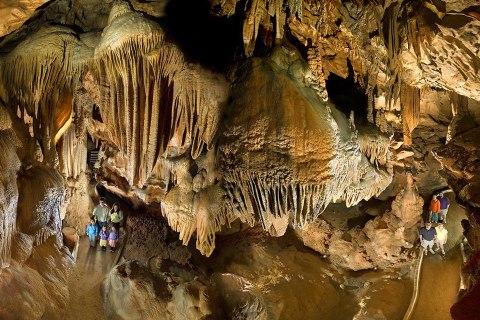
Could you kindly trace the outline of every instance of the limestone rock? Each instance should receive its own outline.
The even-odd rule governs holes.
[[[22,24],[32,16],[37,8],[50,1],[48,0],[23,0],[19,1],[13,0],[5,0],[0,5],[0,15],[2,18],[0,21],[0,37],[1,37],[14,31],[19,28]]]
[[[118,265],[111,271],[105,283],[106,297],[105,305],[107,317],[113,317],[123,319],[173,319],[200,319],[211,314],[208,298],[206,291],[207,287],[196,280],[188,281],[166,274],[154,274],[144,267],[136,262],[128,262]]]
[[[417,225],[422,216],[424,202],[423,198],[419,195],[417,187],[414,184],[413,178],[411,174],[407,174],[407,184],[403,190],[398,194],[392,204],[392,209],[391,214],[397,216],[403,222],[398,226],[403,226],[407,228],[410,228]]]
[[[253,224],[252,213],[256,207],[263,227],[273,235],[282,235],[289,220],[295,226],[301,226],[320,214],[330,202],[344,200],[348,207],[382,192],[391,181],[390,173],[372,166],[359,149],[358,143],[345,117],[330,104],[323,101],[305,76],[305,66],[295,52],[280,46],[266,59],[253,59],[244,65],[233,91],[233,100],[220,148],[222,159],[222,173],[227,191],[227,205],[242,221]],[[380,148],[378,154],[385,153],[387,148]],[[368,155],[375,159],[373,152]]]

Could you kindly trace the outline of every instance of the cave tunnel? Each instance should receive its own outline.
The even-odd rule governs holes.
[[[0,319],[117,319],[273,319],[346,319],[479,319],[480,309],[479,245],[480,161],[480,78],[478,72],[479,6],[475,1],[396,1],[385,6],[365,1],[133,0],[2,1],[0,16]],[[367,91],[360,83],[372,84],[376,116],[367,123]],[[393,110],[381,103],[402,87],[400,104]],[[406,129],[411,129],[411,145],[404,146]],[[355,129],[347,121],[354,111]]]

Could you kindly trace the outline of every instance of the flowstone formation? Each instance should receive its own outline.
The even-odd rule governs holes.
[[[125,225],[130,235],[122,255],[126,260],[112,270],[106,282],[106,316],[113,318],[256,318],[335,317],[334,307],[343,305],[335,290],[342,281],[329,282],[315,277],[321,254],[332,268],[354,270],[407,268],[416,257],[413,248],[426,196],[448,184],[438,172],[448,172],[449,184],[471,208],[479,208],[478,125],[480,118],[480,65],[478,39],[480,19],[477,0],[418,1],[208,0],[194,2],[175,0],[130,1],[94,0],[6,1],[0,4],[0,269],[0,290],[6,298],[0,301],[0,318],[11,319],[16,301],[24,301],[19,312],[26,317],[56,319],[69,296],[64,281],[71,261],[61,239],[61,226],[70,226],[82,235],[92,209],[95,186],[98,182],[134,208]],[[305,245],[317,251],[315,258],[290,244],[276,246],[295,232]],[[260,239],[266,243],[247,245],[237,259],[231,256],[237,236],[250,243]],[[474,230],[467,235],[475,248],[479,248],[478,234]],[[472,230],[478,229],[475,211],[472,215]],[[353,317],[358,310],[352,307],[344,316]],[[193,22],[186,13],[198,10]],[[308,295],[325,289],[325,296]],[[207,64],[224,53],[231,55]]]
[[[333,105],[323,102],[310,81],[308,68],[294,51],[280,46],[266,59],[253,59],[244,66],[232,90],[233,103],[229,110],[224,138],[220,143],[222,158],[222,173],[227,191],[229,211],[233,211],[242,221],[254,224],[253,212],[258,212],[264,229],[276,236],[283,235],[289,223],[295,226],[303,226],[317,217],[330,202],[343,201],[349,206],[381,193],[391,183],[391,174],[372,166],[360,149],[355,133],[344,115],[337,111]],[[375,157],[371,151],[370,156]]]

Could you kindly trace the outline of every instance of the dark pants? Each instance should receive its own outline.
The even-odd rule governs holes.
[[[107,222],[105,221],[97,221],[98,228],[99,232],[102,230],[103,226],[107,226]]]
[[[118,232],[120,227],[120,222],[112,222],[112,226],[115,227],[115,228]]]

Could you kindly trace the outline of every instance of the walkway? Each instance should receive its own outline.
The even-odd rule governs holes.
[[[447,217],[447,222],[445,225],[448,231],[447,253],[443,259],[439,253],[432,255],[424,256],[419,283],[419,293],[417,303],[410,319],[419,320],[429,319],[442,320],[451,320],[450,308],[456,301],[460,283],[460,271],[462,264],[462,256],[458,244],[463,238],[463,230],[460,221],[466,217],[466,211],[455,202],[453,193],[445,193],[451,201],[450,208]]]
[[[96,248],[89,247],[89,240],[87,236],[81,236],[77,259],[75,266],[69,280],[68,286],[70,290],[70,300],[67,306],[64,319],[81,320],[89,320],[94,319],[96,320],[105,319],[104,314],[102,291],[102,285],[105,278],[113,266],[119,252],[113,253],[107,250],[106,252],[99,250],[98,243]]]
[[[68,281],[68,285],[70,292],[70,300],[65,310],[64,320],[101,320],[105,319],[103,302],[103,282],[108,274],[119,258],[122,252],[123,244],[127,236],[125,231],[122,227],[120,230],[120,240],[117,246],[117,250],[114,254],[109,251],[101,251],[98,245],[94,248],[89,247],[89,238],[85,235],[80,237],[80,241],[75,265]],[[108,194],[104,189],[101,195],[107,197],[107,202],[110,206],[115,202],[119,202],[125,218],[131,210],[126,202],[112,194]],[[98,204],[98,198],[95,191],[95,184],[91,184],[89,192]]]

